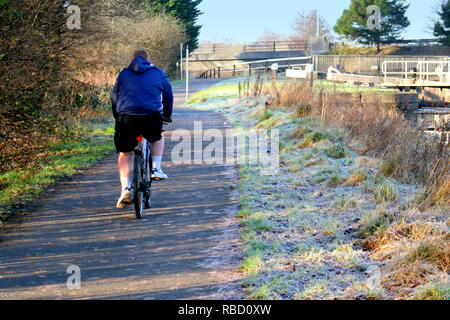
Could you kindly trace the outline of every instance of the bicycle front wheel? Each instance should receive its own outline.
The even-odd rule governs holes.
[[[143,187],[144,182],[143,179],[143,158],[139,155],[135,155],[134,162],[134,180],[133,184],[134,192],[134,203],[136,215],[137,219],[139,220],[143,218],[144,207],[145,197],[145,190]]]

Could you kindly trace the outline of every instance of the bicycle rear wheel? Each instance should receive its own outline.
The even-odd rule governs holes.
[[[134,160],[134,179],[133,183],[134,193],[134,203],[136,216],[138,220],[142,219],[144,210],[145,203],[145,188],[143,188],[144,183],[143,176],[143,159],[141,155],[135,155]]]

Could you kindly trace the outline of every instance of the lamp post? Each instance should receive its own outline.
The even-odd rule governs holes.
[[[180,46],[180,80],[183,80],[183,43],[181,43]]]
[[[187,45],[186,48],[186,101],[188,101],[189,95],[189,45]]]

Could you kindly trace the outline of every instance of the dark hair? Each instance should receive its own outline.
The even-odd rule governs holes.
[[[149,55],[148,51],[141,49],[137,50],[136,50],[133,55],[134,58],[138,57],[138,56],[143,58],[147,60],[149,60]]]

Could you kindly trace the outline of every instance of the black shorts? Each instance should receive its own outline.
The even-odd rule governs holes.
[[[137,137],[143,136],[151,143],[158,141],[162,139],[163,127],[163,121],[160,113],[151,114],[143,116],[127,115],[120,115],[116,121],[114,142],[118,153],[128,152],[132,152],[137,145]]]

